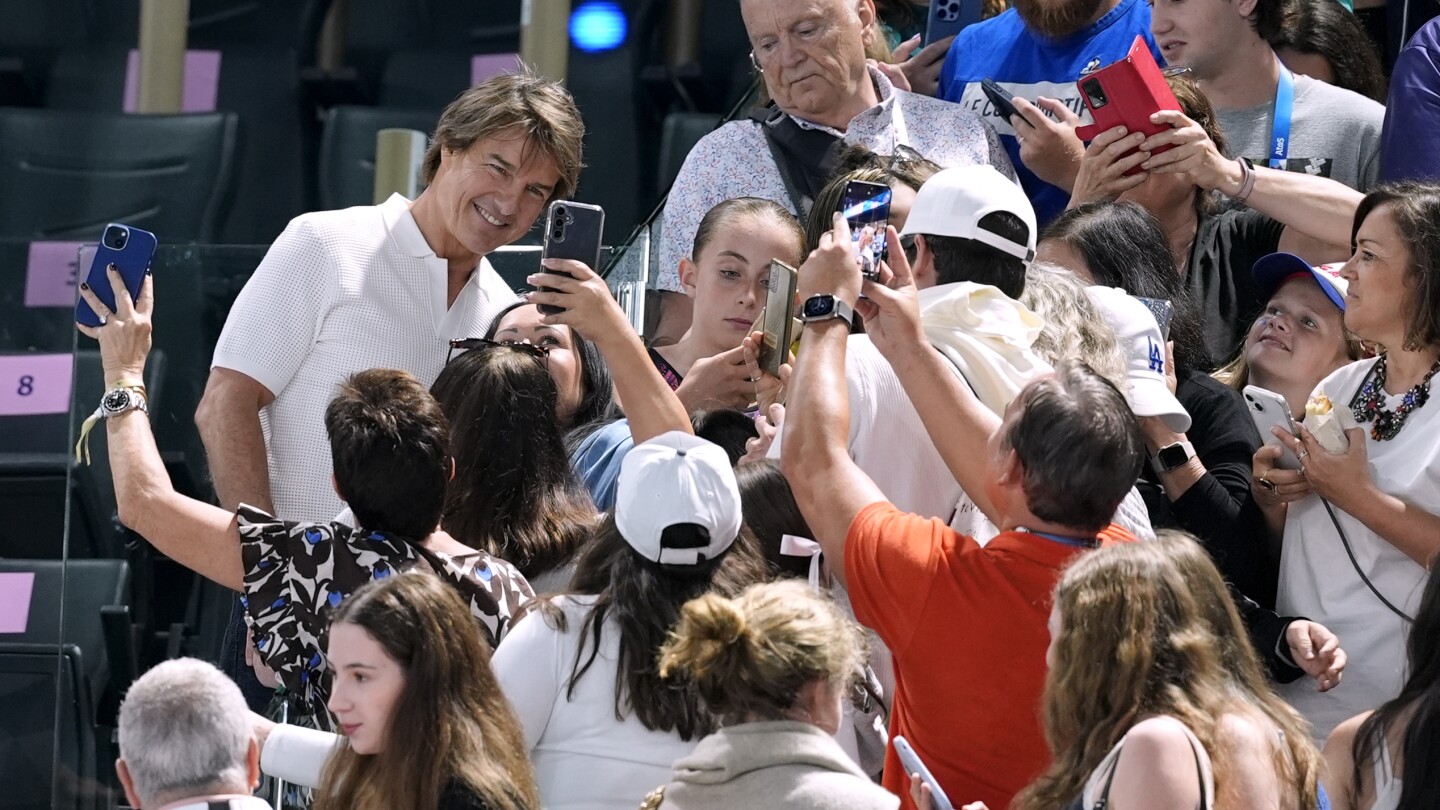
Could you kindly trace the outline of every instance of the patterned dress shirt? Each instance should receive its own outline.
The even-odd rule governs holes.
[[[689,255],[699,223],[710,208],[730,198],[749,196],[771,199],[795,212],[759,124],[748,119],[729,122],[700,140],[686,158],[669,195],[661,220],[659,263],[652,277],[657,289],[681,291],[678,273],[679,260]],[[987,163],[1014,180],[1014,169],[995,131],[976,115],[952,103],[896,89],[881,72],[871,66],[870,73],[881,102],[857,115],[844,133],[791,116],[802,128],[822,130],[843,138],[846,144],[861,146],[881,155],[893,155],[899,146],[906,146],[944,168]]]

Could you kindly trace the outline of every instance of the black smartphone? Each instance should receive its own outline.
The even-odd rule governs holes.
[[[982,91],[995,109],[996,113],[1008,122],[1014,116],[1019,114],[1013,103],[1014,95],[1005,89],[991,78],[982,79],[981,86]]]
[[[604,219],[604,210],[599,206],[567,201],[555,201],[549,206],[541,255],[542,259],[554,258],[577,260],[598,273],[600,265]],[[556,314],[563,311],[563,307],[541,304],[536,306],[542,314]],[[544,272],[562,275],[569,275],[559,271],[542,268]],[[546,292],[551,288],[539,287],[537,291]]]
[[[930,0],[927,24],[923,45],[927,46],[935,42],[957,34],[966,26],[980,21],[983,3],[978,0]]]
[[[796,269],[779,260],[772,260],[770,264],[766,305],[761,318],[764,337],[760,348],[759,365],[762,370],[777,378],[780,374],[780,366],[787,361],[794,334],[794,309],[798,275]]]
[[[138,299],[143,282],[157,246],[157,238],[151,232],[112,222],[105,227],[99,246],[88,272],[86,282],[99,300],[113,312],[116,306],[112,286],[106,273],[109,265],[113,264],[117,267],[133,302]],[[101,325],[100,319],[83,298],[76,305],[75,318],[78,323],[93,327]]]
[[[886,231],[893,191],[887,185],[862,181],[851,181],[846,184],[842,198],[840,211],[849,224],[853,246],[863,274],[870,279],[878,278],[880,262],[886,257]]]

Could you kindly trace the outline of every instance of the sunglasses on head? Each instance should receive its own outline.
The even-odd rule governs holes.
[[[446,360],[446,365],[453,359],[457,352],[463,352],[478,348],[489,347],[505,347],[519,351],[534,358],[542,364],[548,366],[549,348],[527,342],[515,341],[497,341],[486,338],[465,338],[450,340]]]

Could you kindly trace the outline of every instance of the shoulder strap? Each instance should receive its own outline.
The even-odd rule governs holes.
[[[1122,737],[1121,742],[1116,746],[1111,763],[1109,773],[1103,787],[1101,795],[1091,810],[1104,810],[1108,805],[1108,798],[1118,767],[1118,763],[1123,745],[1124,741]]]
[[[842,139],[822,130],[800,127],[791,116],[781,111],[773,103],[752,110],[748,117],[759,125],[792,205],[802,220],[808,216],[814,197],[829,180],[835,168]]]
[[[1185,727],[1186,737],[1190,744],[1196,765],[1200,791],[1200,803],[1199,810],[1210,810],[1211,804],[1211,795],[1213,791],[1213,782],[1207,779],[1207,770],[1201,759],[1201,748],[1198,740],[1189,729]],[[1124,742],[1123,737],[1121,743],[1116,747],[1108,776],[1105,782],[1101,795],[1091,810],[1104,810],[1108,805],[1108,798],[1118,767],[1118,763]]]

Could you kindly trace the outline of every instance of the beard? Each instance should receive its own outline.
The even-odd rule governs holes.
[[[1029,29],[1047,39],[1057,40],[1083,29],[1094,17],[1105,0],[1014,0],[1013,4],[1018,14]]]

